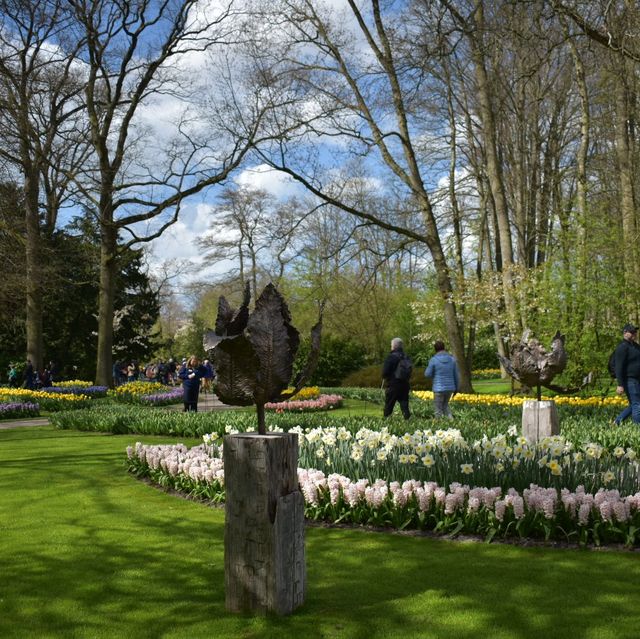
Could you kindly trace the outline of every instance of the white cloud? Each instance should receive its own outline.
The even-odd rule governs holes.
[[[298,183],[286,173],[273,169],[265,164],[247,168],[237,175],[234,181],[240,186],[249,187],[264,190],[278,199],[283,199],[301,193],[302,189]]]

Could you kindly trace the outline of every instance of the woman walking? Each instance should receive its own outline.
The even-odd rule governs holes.
[[[190,357],[188,361],[180,369],[178,376],[183,382],[183,399],[185,412],[197,412],[197,405],[201,380],[206,374],[206,368],[202,366],[198,357],[194,355]]]
[[[440,417],[446,416],[451,420],[453,416],[449,407],[449,401],[453,395],[457,392],[459,384],[459,376],[457,363],[454,357],[445,350],[445,345],[441,340],[437,340],[434,344],[435,355],[430,360],[424,375],[433,380],[432,390],[434,394],[435,416]]]

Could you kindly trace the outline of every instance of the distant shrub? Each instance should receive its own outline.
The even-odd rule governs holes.
[[[371,388],[380,388],[382,381],[382,364],[368,366],[352,373],[346,376],[342,381],[341,386],[348,387]],[[414,366],[410,382],[411,389],[416,390],[431,390],[431,380],[424,377],[424,368]]]
[[[337,386],[343,378],[350,373],[357,370],[365,363],[365,350],[363,346],[352,341],[329,335],[323,335],[321,349],[317,367],[312,377],[306,382],[321,386]],[[303,340],[300,345],[294,365],[294,373],[299,372],[307,360],[310,342]]]

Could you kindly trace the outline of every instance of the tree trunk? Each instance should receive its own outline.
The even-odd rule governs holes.
[[[39,173],[31,167],[25,170],[24,175],[26,238],[26,320],[27,358],[31,360],[35,370],[41,370],[43,363],[43,334],[42,285],[42,254],[39,215]]]
[[[631,142],[629,134],[629,125],[632,115],[629,103],[629,90],[626,84],[627,79],[614,72],[616,109],[615,136],[615,147],[618,164],[618,168],[620,191],[620,208],[622,219],[623,243],[622,252],[624,264],[625,287],[627,291],[633,291],[637,289],[638,276],[639,270],[637,244],[637,226],[635,208],[634,179]],[[629,312],[633,312],[635,305],[632,300],[628,300],[626,305]],[[628,65],[623,61],[617,60],[625,69]]]
[[[225,604],[228,611],[239,612],[289,614],[303,603],[306,577],[304,543],[304,499],[299,489],[297,474],[298,452],[298,440],[296,435],[289,433],[262,435],[243,433],[224,437],[225,503]]]
[[[113,386],[112,371],[113,325],[115,298],[115,286],[117,258],[117,229],[112,225],[102,225],[101,238],[100,278],[98,324],[98,336],[96,374],[95,384],[109,386]]]
[[[473,62],[474,62],[479,104],[479,114],[482,126],[488,180],[494,205],[499,235],[500,249],[502,264],[502,275],[503,291],[506,311],[511,322],[516,324],[512,328],[516,334],[521,332],[513,290],[512,272],[513,260],[513,250],[509,217],[501,166],[497,151],[496,130],[493,104],[491,98],[491,89],[485,63],[483,43],[479,41],[480,36],[476,31],[470,34],[470,42]],[[479,31],[483,28],[483,0],[477,0],[476,19]]]

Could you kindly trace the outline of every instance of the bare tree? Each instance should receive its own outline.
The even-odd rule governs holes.
[[[81,44],[70,28],[72,21],[66,3],[59,0],[1,0],[0,11],[3,25],[0,30],[0,130],[3,140],[0,150],[0,156],[22,184],[24,194],[25,230],[26,313],[27,356],[38,369],[43,360],[42,273],[45,257],[45,239],[51,236],[56,226],[58,212],[73,190],[70,177],[87,158],[87,146],[81,135],[81,84],[75,57]]]
[[[263,189],[232,185],[224,189],[219,197],[219,203],[213,210],[209,233],[197,241],[205,252],[204,259],[209,263],[227,259],[237,266],[237,274],[240,282],[250,282],[252,294],[257,299],[258,283],[263,273],[267,279],[277,285],[294,254],[291,249],[294,230],[298,224],[297,217],[302,214],[296,210],[297,205],[295,201],[282,203]]]
[[[111,376],[115,276],[119,253],[132,245],[154,239],[177,220],[181,205],[186,198],[222,181],[239,165],[253,141],[259,119],[260,105],[248,95],[244,107],[224,92],[224,63],[213,76],[214,64],[210,61],[211,76],[202,79],[216,84],[220,99],[214,104],[201,104],[211,95],[197,78],[188,77],[190,70],[180,66],[214,49],[223,50],[240,37],[231,3],[221,8],[201,7],[197,1],[117,3],[106,1],[71,0],[76,19],[87,41],[83,56],[87,64],[85,96],[96,166],[90,182],[85,176],[83,184],[86,197],[90,198],[99,221],[101,236],[99,323],[96,381],[105,385]],[[183,112],[175,126],[176,133],[165,145],[141,114],[145,106],[159,107],[159,101],[171,97]],[[201,97],[199,107],[208,109],[208,119],[184,106],[197,101]],[[231,136],[228,121],[242,119],[242,125]],[[119,243],[124,231],[130,239]]]
[[[398,43],[408,40],[403,16],[386,10],[378,0],[363,4],[348,0],[344,15],[335,14],[325,5],[305,0],[280,0],[268,11],[259,11],[259,20],[269,26],[264,41],[257,45],[255,58],[261,72],[271,78],[275,94],[283,91],[292,98],[289,108],[281,111],[272,124],[280,136],[280,144],[260,148],[260,155],[266,162],[292,176],[318,198],[363,220],[428,246],[435,269],[438,288],[441,294],[449,342],[461,366],[461,389],[471,390],[470,370],[466,362],[464,339],[453,295],[454,288],[429,190],[428,167],[422,143],[431,132],[418,113],[414,80],[417,73]],[[345,143],[329,150],[335,167],[336,156],[360,157],[376,173],[377,180],[394,182],[402,188],[421,213],[421,227],[407,227],[377,211],[363,210],[345,196],[345,184],[333,170],[322,170],[322,156],[313,154],[313,141],[330,142],[339,138]]]

